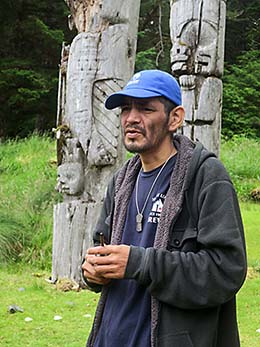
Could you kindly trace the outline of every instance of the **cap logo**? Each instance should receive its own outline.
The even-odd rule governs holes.
[[[136,73],[132,78],[127,84],[126,86],[128,86],[134,84],[138,84],[140,81],[141,73]]]

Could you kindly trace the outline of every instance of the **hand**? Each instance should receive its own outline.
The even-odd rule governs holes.
[[[88,282],[97,284],[101,285],[105,285],[109,283],[110,281],[110,279],[105,278],[99,275],[96,271],[96,267],[95,267],[86,260],[85,260],[83,264],[82,267],[84,275]]]
[[[86,257],[86,261],[94,267],[96,275],[101,278],[110,279],[122,279],[124,276],[128,260],[130,250],[130,246],[124,245],[106,245],[103,247],[95,247],[88,249]]]

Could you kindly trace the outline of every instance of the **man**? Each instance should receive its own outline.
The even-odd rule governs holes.
[[[194,143],[184,136],[173,135],[183,122],[184,116],[179,85],[170,74],[157,70],[147,70],[136,73],[123,90],[108,97],[105,105],[109,109],[121,106],[121,122],[124,144],[128,151],[136,153],[114,177],[108,188],[102,212],[94,233],[94,243],[98,245],[100,231],[105,235],[105,245],[88,249],[83,268],[84,276],[88,285],[95,291],[102,290],[92,330],[86,346],[97,347],[235,347],[240,346],[236,318],[235,295],[243,283],[246,272],[246,259],[244,235],[237,198],[228,174],[219,160],[199,143]]]

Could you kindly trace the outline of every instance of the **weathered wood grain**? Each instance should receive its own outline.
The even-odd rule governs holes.
[[[77,28],[78,33],[68,48],[63,47],[60,74],[57,119],[58,153],[59,160],[57,190],[62,193],[64,202],[56,205],[54,209],[54,225],[52,274],[53,280],[66,277],[80,282],[80,269],[82,260],[87,248],[92,245],[92,234],[102,203],[106,187],[114,171],[125,161],[125,152],[121,139],[120,123],[118,110],[109,111],[105,109],[104,102],[108,95],[122,88],[133,73],[135,59],[136,45],[140,0],[76,0],[65,0],[71,11],[69,23]]]
[[[219,155],[222,99],[222,85],[221,78],[223,73],[224,61],[224,49],[226,6],[225,0],[171,0],[171,6],[170,29],[172,44],[171,55],[172,71],[175,76],[179,77],[183,95],[183,104],[186,110],[186,121],[183,129],[183,133],[189,135],[193,140],[198,139],[210,150]]]

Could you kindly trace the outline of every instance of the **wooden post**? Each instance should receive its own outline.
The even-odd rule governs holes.
[[[219,155],[220,145],[221,120],[222,98],[222,83],[221,78],[223,74],[224,58],[224,43],[226,8],[226,1],[222,0],[171,0],[171,6],[170,27],[172,44],[171,57],[172,70],[173,74],[179,78],[183,96],[183,104],[186,110],[186,119],[182,132],[193,140],[197,139],[201,142],[210,150]]]
[[[75,26],[78,32],[71,45],[63,47],[60,71],[57,123],[58,180],[56,189],[63,194],[63,202],[58,204],[54,208],[54,220],[52,281],[65,277],[80,282],[81,265],[86,249],[92,245],[92,234],[103,200],[106,187],[114,172],[123,162],[125,158],[125,151],[122,144],[118,110],[107,111],[104,107],[104,101],[108,95],[122,88],[133,73],[135,58],[140,0],[69,0],[65,0],[71,11],[69,19],[69,24],[71,28]]]

